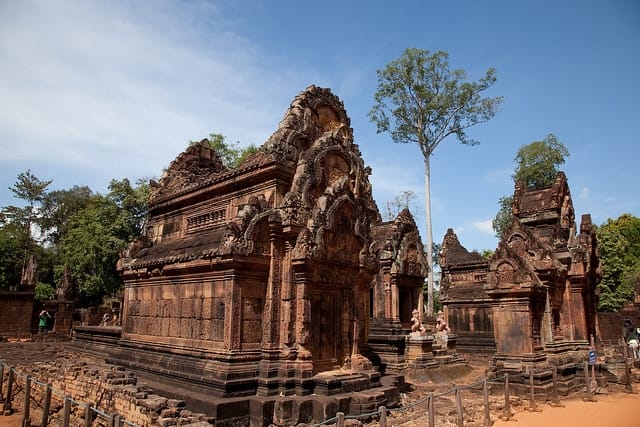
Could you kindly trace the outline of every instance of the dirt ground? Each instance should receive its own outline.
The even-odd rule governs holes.
[[[567,426],[584,427],[640,427],[640,394],[615,393],[608,395],[597,395],[597,402],[587,402],[575,398],[562,402],[566,406],[557,408],[546,405],[541,405],[542,412],[532,412],[524,411],[516,413],[514,417],[517,422],[517,427],[563,427]],[[514,422],[498,420],[492,425],[496,427],[513,426]]]

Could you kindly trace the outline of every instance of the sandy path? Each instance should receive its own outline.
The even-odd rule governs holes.
[[[560,402],[566,406],[557,408],[546,405],[540,405],[542,412],[529,412],[525,410],[516,413],[514,417],[517,423],[498,420],[492,425],[496,427],[504,427],[508,426],[517,427],[563,427],[567,426],[574,427],[640,427],[640,394],[617,393],[610,395],[597,395],[597,402],[588,402],[574,398]]]

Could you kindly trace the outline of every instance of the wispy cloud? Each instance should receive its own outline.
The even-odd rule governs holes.
[[[590,191],[589,187],[583,187],[580,191],[578,195],[578,198],[581,199],[588,199],[590,196]]]
[[[482,221],[476,221],[472,222],[472,227],[475,229],[480,231],[484,233],[493,235],[494,231],[492,225],[492,220],[484,220]]]
[[[261,144],[275,128],[292,94],[281,88],[297,78],[282,70],[266,73],[260,66],[260,51],[247,40],[232,31],[231,26],[219,17],[215,7],[207,2],[194,3],[187,9],[174,2],[132,3],[73,2],[40,2],[22,1],[4,3],[0,15],[0,94],[4,106],[0,110],[0,162],[13,163],[49,162],[71,170],[76,167],[89,168],[110,177],[160,174],[161,165],[166,165],[185,147],[188,139],[202,138],[212,131],[226,134],[230,140]]]
[[[513,170],[509,168],[503,168],[499,169],[495,169],[488,172],[484,175],[484,181],[488,183],[507,183],[511,182],[511,175],[513,174]]]

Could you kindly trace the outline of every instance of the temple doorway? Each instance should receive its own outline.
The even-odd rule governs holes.
[[[311,336],[314,373],[332,370],[340,367],[343,355],[341,349],[342,340],[339,334],[339,327],[342,314],[340,308],[342,306],[341,301],[337,293],[317,293],[312,295],[311,303],[312,307],[312,328]]]

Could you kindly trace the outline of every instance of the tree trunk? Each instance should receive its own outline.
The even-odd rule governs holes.
[[[433,297],[434,293],[433,268],[433,244],[432,227],[431,214],[430,191],[430,157],[426,155],[424,159],[425,173],[425,193],[426,215],[427,239],[426,237],[428,271],[427,282],[427,295],[428,293],[427,309],[426,313],[428,317],[433,317],[434,303]],[[423,308],[421,306],[420,311],[422,312]]]

